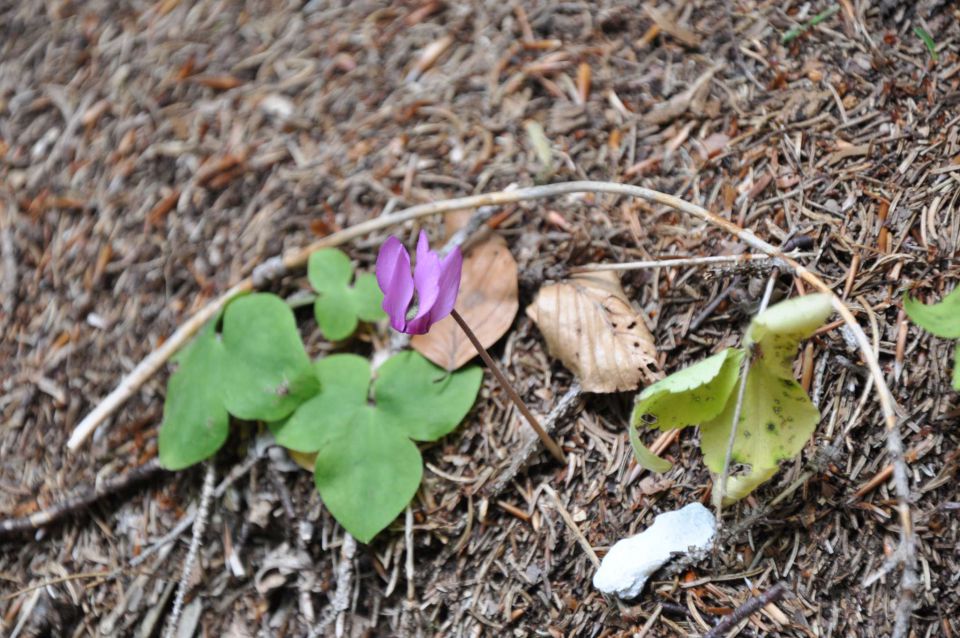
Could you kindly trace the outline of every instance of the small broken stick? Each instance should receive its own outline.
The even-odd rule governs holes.
[[[0,520],[0,538],[30,531],[47,526],[69,516],[75,515],[102,498],[119,493],[137,484],[145,481],[166,470],[160,464],[158,459],[154,458],[142,465],[122,475],[108,478],[93,487],[78,492],[49,508],[26,516]]]
[[[760,609],[781,599],[787,592],[786,584],[779,582],[772,587],[758,596],[751,597],[727,616],[720,621],[703,638],[722,638],[739,623]]]

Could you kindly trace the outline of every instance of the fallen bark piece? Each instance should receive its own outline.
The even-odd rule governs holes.
[[[593,585],[603,593],[614,594],[623,599],[631,599],[639,595],[649,577],[677,553],[686,554],[693,548],[700,551],[710,549],[716,530],[716,522],[712,513],[698,501],[677,510],[658,515],[651,526],[640,534],[618,541],[603,558],[599,569],[593,577]]]

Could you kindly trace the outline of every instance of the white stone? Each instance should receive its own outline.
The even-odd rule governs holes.
[[[283,120],[289,119],[294,114],[294,105],[292,101],[285,96],[278,94],[269,94],[262,99],[259,105],[262,111],[268,115]]]
[[[716,528],[714,515],[700,503],[694,502],[680,509],[658,515],[651,526],[640,534],[618,541],[604,557],[593,579],[594,586],[604,593],[615,594],[624,599],[634,598],[640,593],[649,577],[677,553],[686,554],[690,549],[705,550],[711,547]]]

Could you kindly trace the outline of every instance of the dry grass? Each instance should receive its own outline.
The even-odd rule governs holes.
[[[848,300],[875,345],[903,415],[921,578],[912,625],[917,636],[956,635],[958,610],[957,395],[949,389],[950,345],[906,324],[898,302],[907,289],[931,299],[959,284],[960,72],[958,15],[948,3],[841,2],[838,14],[785,46],[780,37],[830,4],[660,2],[653,12],[608,2],[509,3],[222,3],[167,0],[161,3],[0,3],[0,388],[0,512],[23,516],[154,457],[165,377],[151,380],[79,454],[64,452],[70,430],[118,380],[198,308],[273,255],[400,206],[522,185],[587,178],[634,183],[674,194],[748,227],[775,245],[811,236],[815,256],[805,261]],[[628,635],[649,624],[649,636],[703,633],[730,609],[783,580],[790,593],[749,620],[745,633],[791,636],[885,635],[891,628],[898,597],[896,571],[863,585],[884,566],[899,534],[881,421],[854,346],[835,328],[812,339],[808,367],[812,393],[824,415],[815,440],[766,487],[727,514],[731,533],[717,555],[663,575],[634,605],[614,604],[593,591],[586,542],[598,553],[664,510],[707,497],[710,483],[691,430],[666,450],[676,463],[665,477],[649,477],[633,467],[624,428],[632,397],[587,395],[552,430],[570,449],[566,469],[542,454],[505,485],[501,480],[530,435],[492,379],[472,415],[456,433],[425,450],[425,481],[413,507],[414,579],[408,584],[402,519],[357,555],[350,611],[340,622],[344,633]],[[198,496],[202,473],[189,470],[92,507],[86,516],[0,544],[0,628],[32,635],[126,635],[162,625],[186,549],[183,544],[106,579],[175,526]],[[322,615],[335,591],[342,534],[321,506],[306,474],[270,456],[233,483],[216,503],[184,616],[212,635],[304,635],[307,601]],[[611,197],[584,196],[510,206],[499,226],[520,266],[522,308],[541,286],[586,263],[737,253],[745,248],[719,232],[669,210]],[[755,265],[734,269],[675,268],[623,273],[627,293],[648,314],[664,369],[674,370],[738,339],[761,296],[768,271]],[[495,352],[536,412],[548,414],[574,380],[548,356],[536,329],[522,313]],[[243,457],[249,433],[238,433],[218,459],[223,476]],[[525,121],[539,122],[553,152],[549,162],[529,136]],[[381,235],[350,244],[353,257],[370,264]],[[326,349],[306,315],[302,328],[313,354]],[[933,65],[915,26],[934,35],[940,60]],[[305,285],[297,273],[274,284],[283,295]],[[786,295],[797,283],[782,275],[774,294]]]

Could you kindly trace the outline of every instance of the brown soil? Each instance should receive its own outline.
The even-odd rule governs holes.
[[[64,448],[73,426],[135,365],[196,310],[269,257],[392,208],[519,185],[587,178],[639,184],[691,200],[779,245],[801,236],[813,238],[807,264],[844,296],[873,341],[901,412],[921,577],[911,624],[916,636],[954,636],[960,629],[956,395],[949,387],[952,344],[905,324],[900,302],[906,290],[932,301],[959,284],[960,15],[951,3],[841,0],[838,13],[784,45],[781,36],[834,3],[661,2],[655,12],[620,3],[396,2],[63,2],[0,2],[0,512],[9,517],[28,515],[154,458],[167,373],[154,377],[76,454]],[[556,431],[572,459],[564,469],[543,452],[495,497],[487,492],[529,434],[500,390],[489,377],[475,409],[457,432],[424,449],[425,480],[413,506],[413,561],[407,564],[403,517],[356,553],[348,613],[323,630],[331,635],[472,635],[631,636],[682,636],[704,632],[750,596],[784,581],[788,596],[750,618],[743,635],[878,636],[890,634],[900,594],[898,567],[865,585],[896,549],[899,533],[892,482],[855,493],[888,465],[883,423],[856,348],[835,328],[812,339],[812,393],[824,417],[803,455],[726,516],[729,525],[762,514],[707,559],[657,580],[631,605],[603,598],[590,584],[594,566],[544,485],[553,488],[581,534],[598,553],[660,513],[709,496],[710,481],[691,428],[666,453],[675,467],[661,478],[635,472],[625,429],[633,395],[591,395]],[[186,538],[131,569],[128,562],[176,526],[196,501],[204,472],[190,469],[113,495],[58,524],[0,541],[0,633],[7,635],[159,635],[186,552]],[[342,532],[319,502],[310,477],[277,454],[256,462],[215,502],[183,623],[206,636],[308,635],[307,617],[322,617],[336,590]],[[671,210],[608,196],[581,196],[512,206],[499,228],[520,265],[521,310],[541,287],[583,263],[737,253],[745,248],[731,237]],[[737,342],[761,296],[766,271],[670,268],[625,273],[627,294],[647,313],[666,372]],[[522,312],[495,351],[535,411],[548,413],[574,381],[548,354],[536,327]],[[216,459],[220,479],[243,463],[248,436],[238,432]],[[539,122],[554,150],[552,170],[543,166],[524,126]],[[344,247],[360,263],[371,264],[383,234]],[[313,355],[326,348],[306,314],[301,328]],[[272,287],[284,296],[307,286],[301,272]],[[932,60],[915,27],[932,34],[939,58]],[[701,321],[693,321],[727,289],[728,298]],[[797,285],[786,273],[779,278],[779,297]]]

